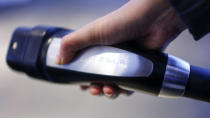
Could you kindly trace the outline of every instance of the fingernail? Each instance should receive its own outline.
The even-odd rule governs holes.
[[[62,57],[60,61],[61,61],[61,64],[64,64],[64,58]]]
[[[60,64],[60,57],[58,55],[56,59],[56,64]]]
[[[90,93],[93,95],[97,96],[101,93],[99,91],[94,89],[90,88]]]
[[[64,64],[64,58],[62,57],[58,57],[56,61],[57,64]]]
[[[106,93],[104,94],[108,97],[112,97],[114,95],[112,94]]]
[[[116,94],[105,94],[105,96],[113,100],[117,98],[119,96]]]

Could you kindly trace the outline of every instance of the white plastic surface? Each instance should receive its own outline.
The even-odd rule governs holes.
[[[76,57],[71,63],[63,65],[60,65],[56,64],[56,58],[59,52],[61,40],[60,38],[53,38],[51,44],[50,44],[48,49],[46,61],[47,65],[48,66],[56,68],[71,70],[88,73],[103,75],[115,76],[126,77],[147,77],[152,73],[153,69],[153,62],[148,59],[144,57],[128,51],[113,47],[109,46],[94,46],[89,48],[85,50]]]

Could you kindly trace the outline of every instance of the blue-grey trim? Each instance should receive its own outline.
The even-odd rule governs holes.
[[[160,90],[159,96],[162,97],[176,97],[183,96],[189,78],[190,70],[190,64],[187,62],[177,57],[170,55],[168,55],[168,64],[167,64],[164,78],[161,89]]]

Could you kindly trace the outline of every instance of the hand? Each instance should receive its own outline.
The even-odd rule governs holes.
[[[166,0],[131,0],[120,8],[114,11],[103,17],[99,18],[76,31],[67,35],[63,39],[59,55],[58,54],[57,64],[65,64],[71,61],[77,51],[92,45],[110,45],[129,40],[133,40],[137,41],[140,47],[145,50],[152,51],[160,51],[164,49],[173,39],[185,29],[185,25],[184,25],[175,11],[170,6]],[[120,93],[125,93],[129,96],[130,91],[122,89],[117,86],[112,84],[104,85],[100,83],[95,83],[90,86],[82,86],[82,88],[90,88],[90,92],[94,95],[99,95],[104,94],[108,96],[116,96]]]

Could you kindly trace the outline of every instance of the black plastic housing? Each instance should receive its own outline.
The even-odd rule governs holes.
[[[44,43],[55,33],[61,30],[61,28],[53,27],[42,26],[38,26],[33,28],[21,27],[17,28],[14,32],[8,49],[7,58],[7,62],[9,66],[15,70],[20,71],[26,72],[29,75],[35,77],[42,77],[44,78],[42,67],[42,66],[40,63],[40,56],[42,49]],[[14,43],[16,46],[16,48],[13,47]]]
[[[186,88],[184,96],[186,97],[190,97],[191,98],[200,100],[210,102],[210,70],[208,69],[206,69],[194,66],[191,66],[191,70],[188,84]]]
[[[156,52],[150,53],[142,51],[139,47],[136,42],[126,42],[111,46],[119,48],[141,55],[153,62],[153,70],[151,75],[147,77],[120,77],[101,75],[87,73],[69,70],[65,70],[57,68],[49,67],[46,64],[46,57],[49,45],[50,45],[49,39],[53,39],[55,36],[60,38],[74,30],[68,30],[63,28],[43,26],[38,26],[33,28],[21,27],[17,28],[14,32],[8,49],[7,58],[7,62],[10,67],[15,70],[26,73],[31,77],[39,78],[39,79],[57,83],[68,83],[97,82],[101,82],[114,83],[122,85],[149,93],[154,95],[158,95],[160,91],[164,77],[168,59],[168,55],[160,52]],[[210,70],[193,66],[191,66],[189,80],[185,90],[184,96],[192,98],[210,102]]]
[[[167,62],[167,54],[156,52],[148,55],[138,47],[136,42],[126,42],[115,45],[113,47],[124,49],[138,54],[147,58],[153,62],[154,66],[152,74],[148,77],[132,77],[128,78],[124,77],[118,77],[102,75],[92,74],[72,71],[70,70],[67,71],[56,68],[53,68],[46,66],[46,56],[48,48],[50,44],[49,39],[55,37],[62,37],[68,33],[72,32],[72,30],[67,30],[63,28],[51,27],[42,26],[38,26],[33,28],[27,28],[21,27],[16,29],[14,33],[8,50],[7,59],[7,64],[15,70],[27,73],[29,76],[53,82],[60,83],[96,82],[100,81],[101,82],[115,83],[119,84],[140,90],[145,91],[152,94],[158,95],[161,87]],[[16,49],[13,49],[12,46],[15,41],[18,45]]]

